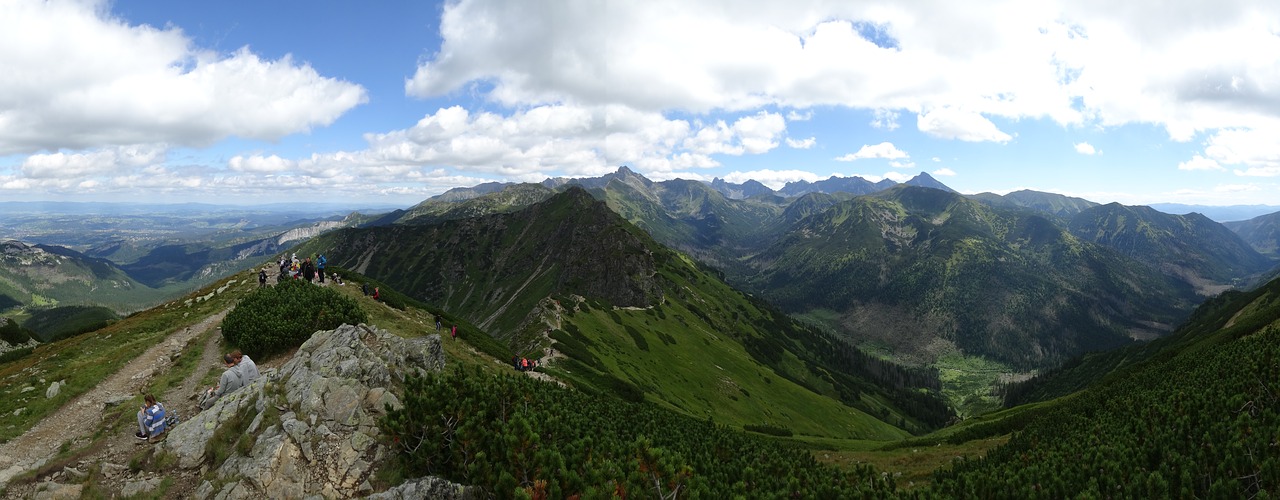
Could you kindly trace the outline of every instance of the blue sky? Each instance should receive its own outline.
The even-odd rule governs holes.
[[[625,165],[653,179],[758,180],[778,189],[786,182],[852,175],[903,180],[925,171],[965,194],[1033,189],[1120,203],[1279,204],[1280,181],[1280,4],[1261,1],[1186,1],[1174,9],[1159,1],[862,2],[631,1],[271,2],[66,1],[6,0],[0,9],[0,200],[116,201],[253,203],[297,201],[366,202],[407,206],[454,187],[489,181],[537,181],[550,176],[597,176]]]

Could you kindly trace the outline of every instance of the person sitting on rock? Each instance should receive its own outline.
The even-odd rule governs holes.
[[[244,382],[247,385],[257,378],[260,374],[255,362],[249,357],[245,355],[238,349],[231,352],[230,354],[235,360],[237,365],[241,370]]]
[[[227,393],[232,392],[244,386],[245,384],[243,373],[240,367],[236,365],[235,359],[230,354],[226,354],[223,358],[226,370],[221,377],[218,385],[209,389],[204,392],[204,396],[199,405],[202,410],[210,408],[220,397]]]
[[[144,399],[145,403],[137,414],[137,420],[139,427],[139,431],[135,433],[135,437],[143,440],[160,435],[166,430],[165,421],[165,411],[162,405],[158,403],[153,395],[147,394]]]

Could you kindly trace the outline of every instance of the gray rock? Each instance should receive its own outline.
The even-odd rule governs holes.
[[[462,486],[444,479],[432,476],[428,476],[419,479],[408,481],[394,488],[364,497],[369,500],[401,500],[436,499],[447,500],[480,498],[480,492],[471,487]]]
[[[133,399],[133,397],[128,395],[121,396],[114,396],[110,397],[104,401],[104,407],[107,408],[118,406]]]
[[[84,485],[80,484],[69,485],[51,482],[42,482],[37,487],[37,493],[32,497],[36,500],[72,500],[79,499],[83,492]]]
[[[74,480],[79,481],[86,479],[88,477],[87,473],[76,468],[67,466],[63,470],[66,476]]]
[[[385,405],[400,406],[395,394],[408,373],[443,369],[444,358],[439,336],[408,340],[372,327],[344,325],[335,330],[315,333],[278,371],[268,371],[248,386],[224,396],[210,408],[170,430],[168,439],[158,446],[177,455],[179,467],[190,469],[205,466],[205,448],[219,426],[238,415],[255,441],[246,456],[234,453],[221,464],[212,464],[212,481],[201,485],[196,492],[197,497],[220,499],[255,498],[348,498],[371,491],[367,480],[392,455],[381,442],[377,420],[385,411]]]
[[[125,486],[121,489],[121,496],[128,498],[151,492],[155,490],[163,483],[161,478],[146,479],[126,482]]]

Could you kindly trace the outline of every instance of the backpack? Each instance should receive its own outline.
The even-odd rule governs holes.
[[[180,422],[179,416],[174,412],[170,411],[166,411],[165,424],[166,433],[169,429],[170,430]]]

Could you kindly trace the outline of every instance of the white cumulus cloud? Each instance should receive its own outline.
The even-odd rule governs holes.
[[[1226,170],[1216,161],[1196,154],[1192,159],[1180,163],[1177,167],[1180,170],[1186,170],[1190,171],[1201,170]]]
[[[1098,153],[1094,147],[1087,142],[1083,142],[1074,144],[1074,148],[1077,153],[1085,155],[1094,155]]]
[[[1003,132],[990,120],[978,113],[966,111],[955,108],[943,107],[918,116],[917,125],[920,131],[935,137],[946,139],[954,139],[970,142],[997,142],[1002,143],[1011,140],[1011,136]]]
[[[230,136],[272,140],[332,123],[342,114],[367,100],[366,91],[359,85],[319,75],[310,65],[296,63],[289,58],[265,61],[245,48],[225,55],[195,47],[180,29],[131,25],[108,14],[105,1],[70,1],[6,0],[0,24],[0,98],[0,154],[83,149],[134,144],[208,145]]]
[[[900,159],[907,158],[908,154],[900,150],[893,144],[889,142],[883,142],[873,145],[863,145],[857,152],[848,154],[835,158],[836,161],[853,161],[861,159],[881,158],[888,159]]]
[[[809,149],[816,145],[816,137],[809,137],[804,139],[799,140],[788,138],[785,140],[788,147],[795,149]]]

